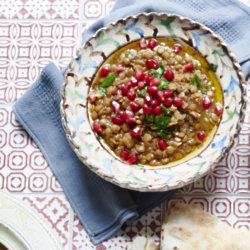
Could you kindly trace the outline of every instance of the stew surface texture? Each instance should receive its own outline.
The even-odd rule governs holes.
[[[223,109],[223,97],[220,85],[213,68],[199,52],[185,43],[173,41],[169,38],[145,38],[133,42],[115,51],[102,65],[98,70],[91,87],[88,97],[88,105],[93,131],[98,134],[116,155],[130,164],[141,164],[153,166],[165,165],[171,162],[179,160],[198,149],[212,136],[218,125]]]

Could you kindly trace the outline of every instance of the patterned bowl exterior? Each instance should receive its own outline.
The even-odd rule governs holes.
[[[65,74],[65,80],[61,92],[61,109],[62,122],[68,141],[81,161],[94,172],[104,179],[124,188],[147,192],[162,191],[179,188],[200,178],[216,165],[229,150],[238,134],[244,118],[246,103],[245,97],[246,95],[244,78],[239,64],[226,44],[208,28],[203,25],[181,16],[164,13],[140,13],[140,14],[121,19],[97,31],[79,50],[75,59],[71,62],[68,70]],[[217,69],[216,74],[220,80],[224,95],[224,108],[220,124],[214,134],[203,148],[179,162],[157,167],[137,165],[130,165],[123,162],[109,150],[101,140],[96,137],[90,126],[87,101],[88,92],[97,69],[110,54],[120,47],[132,41],[145,37],[169,37],[183,41],[194,47]]]

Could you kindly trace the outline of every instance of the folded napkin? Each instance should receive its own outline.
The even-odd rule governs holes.
[[[136,219],[172,195],[174,191],[158,193],[143,193],[120,188],[110,183],[105,181],[93,173],[79,161],[77,157],[69,145],[62,127],[59,109],[60,99],[60,90],[63,80],[63,74],[58,70],[54,64],[49,64],[42,72],[40,77],[18,101],[13,105],[13,110],[17,118],[39,147],[41,151],[44,155],[51,169],[61,185],[65,194],[93,243],[97,244],[108,238],[118,230],[125,221],[131,221]],[[200,1],[190,0],[160,1],[118,0],[115,5],[110,15],[98,21],[93,25],[89,29],[84,35],[83,42],[99,28],[119,18],[145,11],[146,12],[153,11],[175,13],[190,17],[205,24],[212,29],[229,43],[244,68],[245,75],[250,67],[250,52],[249,48],[250,34],[249,26],[250,20],[250,9],[238,2],[227,0]],[[229,14],[223,16],[222,13]]]

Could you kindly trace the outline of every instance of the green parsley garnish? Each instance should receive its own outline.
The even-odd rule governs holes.
[[[204,93],[202,94],[206,93],[206,89],[202,83],[200,77],[196,74],[194,74],[194,76],[190,81],[190,83],[196,86],[200,89],[201,93]]]
[[[147,87],[145,87],[145,88],[141,90],[137,89],[136,93],[138,97],[144,97],[147,92]]]
[[[109,74],[99,86],[99,87],[104,88],[109,88],[107,87],[111,86],[115,79],[117,75],[117,72],[113,72],[112,74]]]
[[[161,116],[156,116],[155,120],[154,121],[154,126],[157,130],[159,133],[161,138],[166,138],[167,127],[170,122],[171,117],[170,116],[160,115]]]
[[[162,139],[165,139],[166,137],[166,135],[171,135],[172,133],[172,129],[170,128],[168,128],[164,130],[160,130],[159,134]]]
[[[170,122],[170,118],[171,120],[170,116],[160,115],[158,116],[156,116],[154,122],[154,126],[158,131],[165,130]]]
[[[170,110],[164,106],[162,104],[161,108],[162,107],[163,112],[167,113],[165,114],[170,114]]]
[[[164,130],[160,130],[159,134],[162,139],[165,139],[166,138],[166,134]]]
[[[153,122],[153,115],[151,114],[146,114],[146,118],[147,122]]]
[[[163,74],[165,70],[163,66],[162,62],[160,62],[159,65],[158,69],[157,69],[151,73],[149,74],[152,76],[157,77],[161,77]]]
[[[167,79],[163,78],[160,80],[160,83],[157,88],[159,89],[157,90],[164,90],[168,88],[169,82]]]

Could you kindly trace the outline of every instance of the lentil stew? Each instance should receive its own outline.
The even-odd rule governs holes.
[[[178,43],[170,38],[145,38],[135,41],[115,51],[99,68],[93,81],[88,96],[88,105],[93,131],[102,137],[104,141],[117,156],[131,164],[139,164],[154,166],[164,165],[181,159],[203,146],[206,141],[213,135],[219,123],[223,109],[223,97],[221,87],[216,75],[207,61],[198,51],[186,44],[178,41]]]

